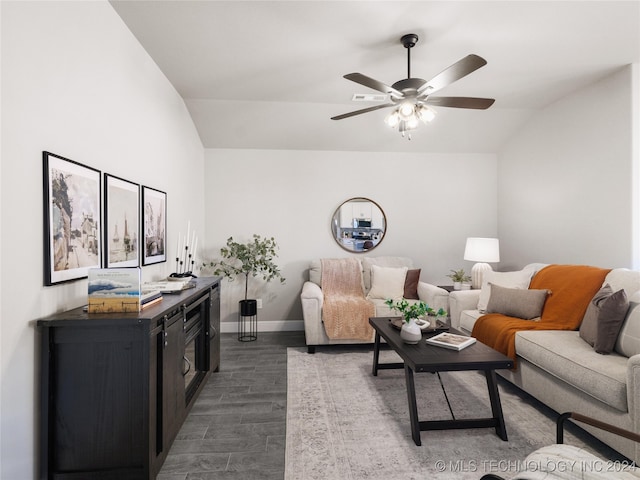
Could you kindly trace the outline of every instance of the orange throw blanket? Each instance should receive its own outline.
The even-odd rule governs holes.
[[[362,285],[362,273],[360,263],[354,258],[345,258],[343,259],[322,259],[322,273],[321,286],[324,297],[322,317],[327,335],[330,339],[348,339],[368,341],[373,339],[373,329],[368,322],[369,318],[375,316],[375,306],[365,298]]]
[[[610,270],[587,266],[571,265],[549,265],[538,272],[533,278],[530,284],[530,289],[547,289],[552,293],[547,297],[541,317],[539,321],[524,320],[495,313],[484,315],[477,320],[471,335],[481,342],[506,355],[516,362],[515,341],[515,334],[522,330],[575,330],[579,327],[590,301],[602,286],[606,275]]]

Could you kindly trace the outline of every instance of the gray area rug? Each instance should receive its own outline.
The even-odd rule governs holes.
[[[401,480],[450,479],[478,479],[487,472],[509,478],[514,476],[524,458],[536,448],[555,443],[555,424],[553,419],[542,413],[510,387],[499,386],[509,441],[503,442],[492,428],[421,432],[422,446],[416,446],[411,437],[404,370],[380,370],[377,377],[371,375],[372,352],[361,349],[327,349],[309,355],[304,348],[288,348],[288,381],[285,480],[341,480],[370,479]],[[456,418],[491,417],[491,412],[484,374],[477,372],[443,372],[441,377]],[[415,378],[420,420],[437,420],[452,418],[437,375],[420,372]],[[401,361],[393,351],[381,351],[381,362]],[[570,433],[565,433],[565,443],[583,447],[584,443]]]

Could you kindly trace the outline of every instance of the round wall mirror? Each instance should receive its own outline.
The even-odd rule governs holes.
[[[333,216],[331,225],[332,233],[337,243],[344,249],[351,252],[360,253],[368,252],[380,244],[385,234],[386,228],[386,217],[379,205],[370,199],[362,197],[355,197],[344,202],[337,208]]]

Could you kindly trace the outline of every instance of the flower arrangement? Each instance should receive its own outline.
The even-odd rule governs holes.
[[[421,301],[414,303],[410,303],[405,299],[395,301],[392,299],[386,299],[385,304],[393,310],[400,312],[405,322],[408,323],[413,319],[414,320],[418,318],[423,317],[428,314],[429,310],[433,310],[425,302]]]

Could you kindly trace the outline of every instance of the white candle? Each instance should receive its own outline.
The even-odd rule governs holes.
[[[190,229],[190,219],[188,222],[187,233],[185,238],[185,242],[189,243]]]
[[[180,255],[180,235],[179,232],[177,236],[176,253],[176,259],[178,259]]]
[[[193,252],[193,259],[195,262],[196,255],[196,251],[197,247],[198,239],[199,238],[195,237],[195,240]]]

